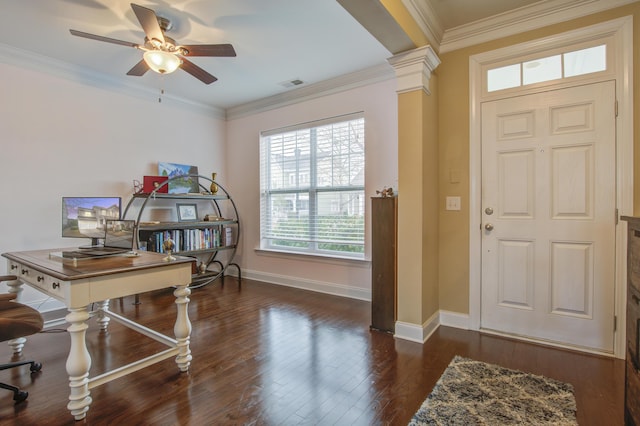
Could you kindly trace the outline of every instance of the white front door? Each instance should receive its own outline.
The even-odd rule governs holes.
[[[613,353],[614,333],[615,233],[616,220],[615,83],[611,81],[482,103],[482,247],[481,328],[566,345]]]

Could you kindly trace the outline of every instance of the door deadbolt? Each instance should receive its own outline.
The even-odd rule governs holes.
[[[488,215],[492,215],[494,211],[493,210],[491,207],[487,207],[485,210],[485,213]]]
[[[485,223],[485,229],[488,231],[490,231],[494,229],[494,227],[491,223],[487,223],[486,225]]]

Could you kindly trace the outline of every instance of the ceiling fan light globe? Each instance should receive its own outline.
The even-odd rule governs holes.
[[[143,54],[143,58],[149,67],[149,68],[158,73],[163,74],[168,74],[174,72],[182,63],[181,59],[174,54],[168,52],[153,50],[155,51],[147,51]]]

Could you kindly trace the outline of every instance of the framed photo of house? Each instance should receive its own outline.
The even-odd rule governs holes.
[[[197,204],[177,204],[178,219],[180,222],[191,221],[197,221]]]

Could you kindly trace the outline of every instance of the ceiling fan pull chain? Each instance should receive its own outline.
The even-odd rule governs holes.
[[[164,87],[165,80],[165,76],[164,74],[160,74],[159,77],[159,81],[158,79],[159,85],[158,83],[160,94],[159,92],[158,103],[162,103],[162,98],[165,92]]]

